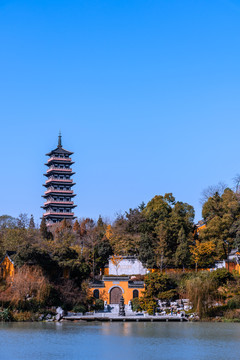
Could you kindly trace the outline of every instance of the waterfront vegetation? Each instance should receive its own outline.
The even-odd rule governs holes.
[[[0,287],[1,320],[37,320],[40,316],[48,314],[57,306],[77,312],[103,309],[103,301],[94,299],[90,293],[88,283],[94,279],[98,279],[110,255],[121,256],[134,255],[148,268],[154,270],[144,278],[146,286],[144,294],[141,298],[133,300],[133,309],[137,311],[143,310],[152,315],[157,309],[157,300],[169,302],[180,298],[189,298],[196,313],[202,319],[240,319],[240,278],[238,273],[230,273],[225,268],[209,273],[208,268],[213,266],[215,262],[227,258],[230,250],[239,246],[240,242],[240,199],[238,191],[226,188],[221,191],[208,192],[204,199],[202,213],[205,227],[199,232],[194,224],[194,210],[191,205],[176,200],[172,194],[168,194],[156,196],[149,202],[118,216],[111,224],[100,216],[97,221],[87,218],[76,220],[72,225],[65,220],[58,224],[52,225],[50,230],[43,219],[39,227],[36,226],[32,215],[29,220],[27,214],[21,214],[17,219],[7,215],[0,216],[0,254],[2,258],[7,251],[15,251],[11,256],[16,268],[15,276],[2,279]]]

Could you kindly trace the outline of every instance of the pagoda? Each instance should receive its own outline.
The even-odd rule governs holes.
[[[46,211],[43,215],[46,221],[47,225],[51,225],[58,222],[62,221],[64,219],[68,220],[72,220],[76,217],[74,217],[73,208],[77,207],[71,199],[76,195],[73,193],[72,186],[75,185],[72,178],[70,177],[76,173],[72,172],[71,165],[74,164],[70,156],[74,153],[64,149],[62,146],[61,134],[59,134],[58,141],[58,147],[50,152],[46,154],[49,158],[46,164],[48,168],[45,175],[47,179],[44,185],[46,188],[45,194],[43,196],[45,199],[44,206],[41,207]]]

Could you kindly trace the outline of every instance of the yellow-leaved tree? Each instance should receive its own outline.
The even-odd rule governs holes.
[[[192,258],[195,264],[196,272],[198,267],[198,266],[203,267],[207,267],[212,264],[213,260],[215,256],[215,250],[216,246],[212,240],[211,241],[201,242],[198,240],[196,240],[195,244],[191,246],[190,247],[190,253],[191,251]]]

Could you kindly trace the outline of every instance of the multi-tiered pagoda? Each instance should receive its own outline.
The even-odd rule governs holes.
[[[73,193],[72,186],[75,185],[71,177],[74,173],[72,172],[71,165],[74,164],[70,156],[74,153],[66,150],[62,147],[61,135],[60,133],[58,140],[58,148],[45,155],[49,156],[48,162],[44,165],[48,165],[48,169],[45,175],[47,178],[45,185],[46,189],[44,196],[45,200],[44,206],[41,207],[46,211],[43,215],[46,221],[47,225],[62,221],[64,219],[71,220],[75,218],[73,212],[73,208],[77,206],[73,204],[72,198],[76,195]]]

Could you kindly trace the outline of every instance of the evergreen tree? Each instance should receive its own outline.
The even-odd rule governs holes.
[[[189,262],[190,257],[190,253],[187,238],[185,232],[183,227],[182,227],[178,235],[178,246],[176,250],[175,257],[175,263],[177,267],[182,267],[184,271],[184,269]]]
[[[40,233],[41,235],[44,239],[48,239],[49,237],[49,232],[47,228],[46,221],[44,217],[43,216],[41,221],[40,228]]]
[[[33,215],[31,214],[30,220],[29,223],[29,229],[35,229],[35,224]]]

